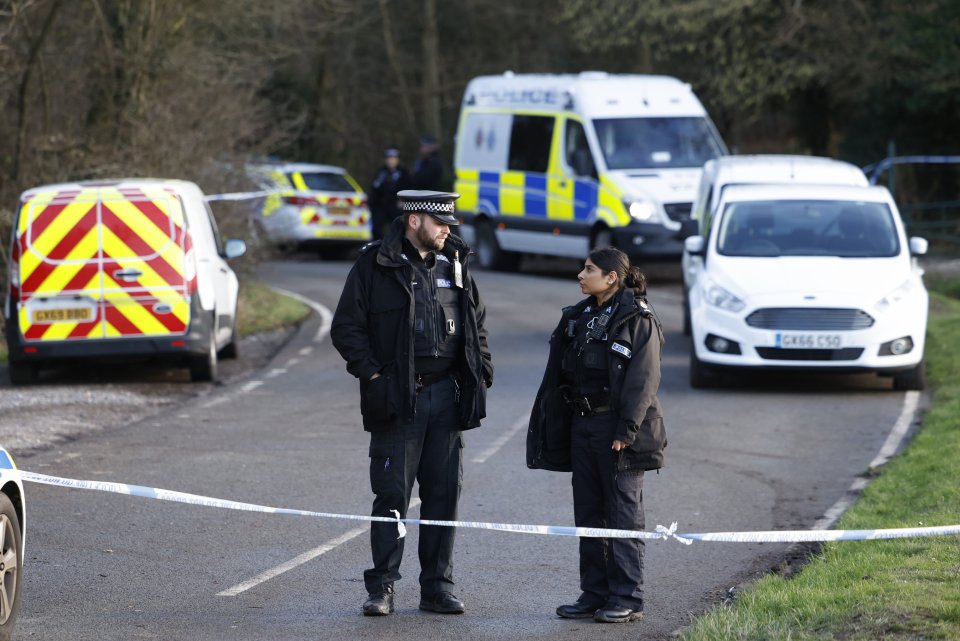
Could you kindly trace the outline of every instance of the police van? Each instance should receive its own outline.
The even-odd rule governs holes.
[[[40,369],[65,361],[158,358],[188,366],[192,380],[207,381],[217,378],[218,353],[227,358],[237,356],[236,317],[239,281],[227,261],[246,252],[242,240],[221,240],[206,196],[195,183],[180,180],[124,179],[45,185],[23,192],[12,232],[7,295],[4,311],[11,383],[19,385],[35,382]]]
[[[682,255],[681,223],[688,219],[704,162],[728,153],[707,112],[688,85],[672,77],[585,72],[575,75],[507,74],[477,77],[467,85],[462,104],[454,156],[458,212],[464,223],[462,234],[475,248],[482,268],[511,269],[522,252],[582,259],[593,247],[615,245],[637,260],[672,259]]]

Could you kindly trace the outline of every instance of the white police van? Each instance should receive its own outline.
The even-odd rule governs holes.
[[[463,234],[476,248],[481,267],[510,268],[521,253],[583,258],[593,247],[613,244],[639,260],[679,257],[682,251],[681,223],[688,219],[704,162],[727,154],[726,147],[690,86],[672,77],[584,72],[577,75],[533,75],[508,73],[498,76],[481,76],[469,82],[463,99],[454,155],[458,212],[464,224]]]

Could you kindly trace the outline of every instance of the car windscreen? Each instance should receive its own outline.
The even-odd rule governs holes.
[[[717,249],[720,254],[728,256],[769,257],[786,256],[890,257],[900,254],[900,242],[891,211],[886,204],[869,202],[811,200],[732,202],[725,207],[717,235]]]
[[[701,167],[706,161],[724,155],[723,147],[707,120],[701,117],[645,117],[641,118],[627,118],[593,119],[593,125],[608,168],[612,170],[693,167]]]
[[[340,192],[351,192],[355,191],[353,187],[342,174],[323,172],[302,172],[302,177],[304,182],[310,190],[315,191]],[[292,174],[288,176],[294,185]]]

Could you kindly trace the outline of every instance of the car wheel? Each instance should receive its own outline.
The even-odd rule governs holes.
[[[594,233],[591,245],[591,249],[594,250],[613,246],[613,240],[611,231],[605,227],[601,227]]]
[[[686,336],[690,336],[692,332],[691,318],[691,314],[689,300],[689,296],[687,291],[684,287],[683,300],[683,334]]]
[[[478,221],[475,225],[476,247],[476,254],[479,265],[482,269],[508,271],[515,269],[518,263],[518,256],[514,253],[505,251],[499,246],[493,225],[486,221]]]
[[[189,368],[191,381],[200,382],[215,381],[217,377],[218,364],[216,344],[216,332],[215,315],[211,318],[208,345],[206,352],[202,355],[198,355],[190,357]]]
[[[22,580],[21,532],[17,513],[7,494],[0,493],[0,575],[0,635],[0,641],[9,641],[19,611]]]
[[[697,389],[704,389],[712,387],[716,385],[716,374],[712,369],[697,358],[695,350],[691,343],[690,348],[689,383],[691,387]]]
[[[8,365],[8,372],[11,384],[15,386],[29,385],[35,383],[38,378],[38,368],[36,364],[14,361],[10,361]]]
[[[898,373],[893,376],[893,388],[896,390],[910,391],[908,390],[923,390],[925,386],[925,370],[923,360],[916,367],[904,372]]]

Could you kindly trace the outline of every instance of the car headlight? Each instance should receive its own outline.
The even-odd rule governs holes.
[[[908,298],[916,285],[912,278],[906,281],[880,299],[875,306],[878,312],[884,312]]]
[[[650,200],[642,198],[637,199],[627,198],[622,202],[633,220],[640,223],[657,224],[661,225],[673,231],[678,231],[681,227],[680,223],[669,218],[662,204],[654,200]]]
[[[658,218],[656,206],[652,201],[635,201],[626,203],[630,216],[639,222],[653,222]]]
[[[705,300],[710,304],[716,307],[732,312],[739,312],[745,308],[746,303],[731,292],[710,280],[704,280],[704,292]]]

